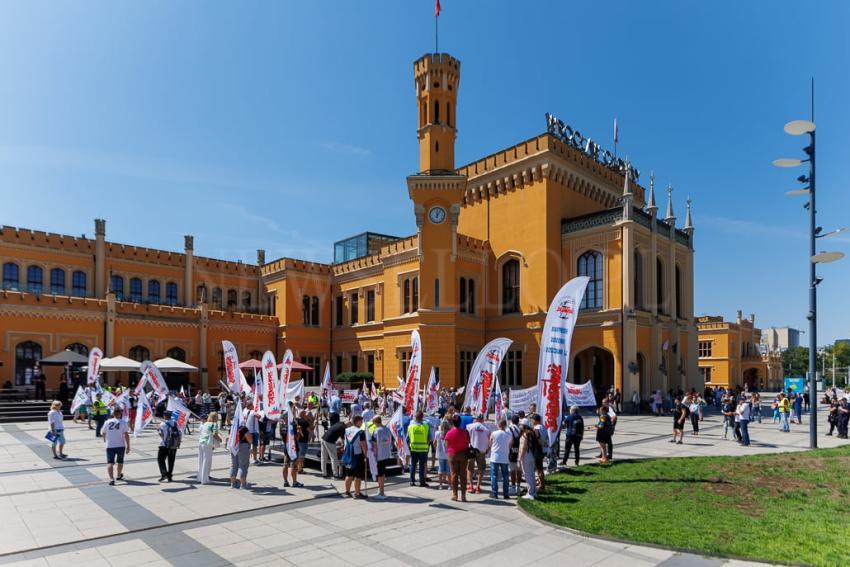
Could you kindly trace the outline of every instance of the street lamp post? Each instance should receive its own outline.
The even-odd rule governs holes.
[[[820,238],[834,235],[847,229],[840,229],[822,234],[822,228],[816,225],[816,182],[815,174],[816,140],[814,118],[814,103],[813,99],[814,85],[812,80],[812,121],[796,120],[786,124],[784,130],[787,134],[796,136],[808,134],[810,138],[810,144],[803,149],[809,159],[778,159],[772,163],[778,167],[796,167],[807,161],[809,165],[809,176],[800,176],[797,180],[802,183],[808,183],[808,187],[786,192],[790,195],[809,195],[809,200],[804,206],[809,212],[810,235],[809,248],[809,310],[807,317],[809,324],[809,344],[808,363],[810,412],[809,443],[810,448],[817,448],[817,286],[823,280],[817,276],[817,264],[833,262],[842,258],[844,254],[840,252],[816,252],[816,241]]]

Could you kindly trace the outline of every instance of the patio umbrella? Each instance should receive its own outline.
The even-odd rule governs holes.
[[[197,372],[198,368],[182,361],[180,361],[170,357],[166,357],[155,361],[153,363],[162,373],[171,372]]]
[[[114,357],[101,359],[100,368],[99,366],[101,372],[133,371],[138,372],[140,368],[140,362],[119,355]]]
[[[314,369],[310,366],[303,364],[293,360],[291,368],[292,368],[292,371],[313,371]],[[277,365],[278,370],[283,368],[283,363]]]
[[[240,363],[239,366],[240,369],[250,369],[259,370],[262,366],[261,361],[254,359],[249,359]]]
[[[86,365],[89,358],[68,349],[45,358],[40,361],[40,365],[59,365],[63,366],[68,365]]]

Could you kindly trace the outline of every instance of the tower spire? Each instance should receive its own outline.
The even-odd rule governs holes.
[[[654,188],[655,176],[653,170],[650,175],[650,183],[648,201],[646,207],[646,212],[653,216],[657,213],[658,208],[656,204],[654,192]]]
[[[673,189],[672,184],[668,184],[667,190],[668,196],[665,218],[664,219],[667,223],[671,225],[675,225],[676,218],[673,212],[672,193]]]
[[[686,203],[686,215],[685,224],[683,229],[689,236],[693,234],[694,230],[692,219],[691,209],[692,201],[689,194]]]
[[[630,162],[626,159],[624,170],[625,168],[624,177],[624,185],[622,198],[623,206],[623,215],[622,217],[624,221],[628,221],[632,219],[633,195],[630,184],[631,172],[632,170]]]

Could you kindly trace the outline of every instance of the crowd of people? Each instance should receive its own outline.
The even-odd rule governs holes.
[[[436,489],[451,489],[453,500],[465,501],[468,493],[480,493],[488,477],[491,498],[535,498],[546,481],[546,473],[568,465],[571,455],[576,466],[580,463],[582,441],[587,430],[595,433],[598,463],[607,464],[613,460],[614,436],[621,403],[619,392],[612,389],[603,396],[593,422],[587,426],[578,406],[567,408],[561,424],[564,445],[561,451],[561,435],[551,439],[533,403],[526,411],[512,411],[505,402],[494,423],[459,406],[459,393],[452,389],[440,390],[438,409],[428,416],[421,410],[403,417],[400,447],[398,431],[391,431],[389,419],[400,402],[391,392],[364,389],[345,404],[336,392],[330,396],[312,392],[288,402],[290,406],[277,420],[270,419],[257,407],[250,391],[233,394],[223,390],[216,398],[198,390],[193,396],[183,390],[173,395],[199,419],[197,483],[209,484],[215,450],[226,446],[230,460],[229,485],[236,489],[247,488],[249,467],[273,462],[273,447],[282,448],[282,487],[303,487],[299,480],[311,442],[319,448],[321,475],[344,480],[344,495],[359,499],[367,498],[361,484],[370,476],[377,482],[378,492],[372,498],[383,499],[386,476],[394,466],[409,474],[410,486],[430,487],[436,472]],[[672,443],[683,444],[686,423],[697,437],[708,405],[716,407],[723,419],[723,439],[734,439],[743,446],[750,446],[749,425],[754,422],[763,423],[761,394],[742,390],[675,393],[668,411],[659,391],[649,399],[652,414],[669,414],[673,420]],[[106,390],[86,387],[86,397],[74,416],[74,421],[87,424],[106,445],[109,484],[122,480],[125,454],[129,454],[138,403],[134,392],[118,385]],[[172,482],[177,452],[190,430],[188,422],[179,427],[168,411],[168,400],[154,398],[160,439],[157,457],[161,482]],[[791,423],[802,423],[806,395],[781,392],[772,400],[773,423],[788,432]],[[837,428],[839,438],[847,438],[850,402],[844,392],[828,392],[830,432]],[[60,401],[53,401],[48,418],[54,458],[67,459]],[[229,431],[230,447],[226,442],[224,432]]]

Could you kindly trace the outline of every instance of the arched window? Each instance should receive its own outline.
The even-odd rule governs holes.
[[[587,251],[578,258],[578,276],[587,276],[589,280],[581,305],[581,309],[600,309],[603,305],[603,267],[602,254],[596,251]]]
[[[634,304],[636,308],[643,309],[644,307],[644,301],[643,297],[644,293],[643,274],[643,259],[641,253],[635,250],[634,257],[634,280],[633,284],[634,290]]]
[[[434,283],[434,304],[435,308],[440,308],[440,282],[439,278],[435,278]]]
[[[414,276],[412,283],[412,311],[417,313],[419,304],[419,293],[418,276]]]
[[[520,311],[520,283],[519,262],[516,258],[506,261],[502,267],[502,314],[517,313]]]
[[[77,270],[72,273],[72,295],[78,297],[87,297],[87,276],[85,272]]]
[[[459,310],[462,314],[467,312],[467,291],[466,278],[462,277],[459,280]]]
[[[32,341],[25,341],[17,345],[15,351],[15,384],[20,386],[23,385],[31,385],[32,383],[34,369],[36,365],[42,358],[42,346]]]
[[[171,305],[176,305],[178,302],[178,288],[177,283],[173,282],[168,282],[166,285],[166,304]]]
[[[130,301],[137,303],[142,303],[142,281],[140,278],[134,277],[130,279]]]
[[[74,352],[83,356],[88,356],[89,352],[89,348],[85,345],[80,343],[73,343],[66,346],[64,350],[70,350]]]
[[[124,301],[124,280],[122,276],[116,275],[112,275],[110,279],[110,290],[115,294],[117,301]]]
[[[302,295],[302,321],[304,326],[310,325],[310,297],[307,295]]]
[[[161,283],[157,280],[148,280],[147,303],[158,304],[161,302]]]
[[[664,302],[665,294],[665,288],[664,267],[660,258],[657,258],[656,265],[656,299],[657,309],[659,313],[665,313],[665,306]]]
[[[440,113],[439,102],[435,100],[434,107],[434,121],[432,121],[436,124],[440,123]]]
[[[27,268],[27,291],[31,293],[42,293],[43,289],[43,271],[41,267],[32,265]]]
[[[222,289],[218,287],[214,287],[212,291],[211,303],[214,307],[218,307],[219,309],[223,309],[223,303]]]
[[[407,313],[411,312],[410,306],[411,304],[411,280],[406,278],[403,282],[403,313]]]
[[[320,326],[320,321],[319,299],[316,295],[311,298],[311,324],[315,326]]]
[[[196,303],[205,303],[209,301],[208,294],[208,289],[206,284],[201,284],[196,287]]]
[[[50,284],[51,294],[60,295],[65,295],[66,288],[65,281],[65,271],[60,268],[53,268],[50,273]]]
[[[166,356],[182,362],[186,362],[186,354],[185,350],[179,347],[173,347],[167,351]]]
[[[227,292],[227,305],[228,309],[232,308],[236,308],[238,305],[238,292],[234,289],[229,289]]]
[[[242,305],[243,309],[249,309],[251,306],[251,301],[252,297],[251,292],[247,291],[243,291],[242,296]]]
[[[141,362],[146,360],[150,360],[150,351],[145,347],[141,345],[137,345],[130,348],[129,353],[129,358],[136,361]]]
[[[475,280],[470,278],[467,283],[468,287],[467,300],[468,301],[467,312],[470,314],[474,314],[476,311],[476,301],[475,284]]]
[[[451,104],[449,101],[446,105],[446,122],[449,127],[451,127],[452,123],[451,114]]]
[[[682,285],[681,278],[681,272],[680,268],[677,264],[675,270],[675,292],[676,314],[677,319],[682,317],[682,307],[681,303],[682,299],[681,286]]]
[[[423,100],[420,106],[420,114],[421,112],[420,121],[420,127],[424,126],[427,122],[427,109],[426,102],[424,101]]]
[[[3,289],[6,290],[18,291],[20,288],[19,267],[16,263],[8,262],[3,264]]]

